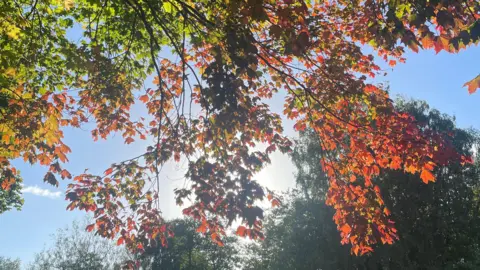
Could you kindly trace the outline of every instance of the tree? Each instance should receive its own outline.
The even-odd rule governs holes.
[[[322,151],[314,133],[308,130],[303,132],[292,154],[292,159],[296,165],[298,191],[290,193],[285,199],[285,204],[274,210],[267,220],[265,227],[267,239],[262,244],[253,244],[247,248],[249,255],[245,269],[475,269],[479,268],[478,247],[480,220],[478,214],[477,189],[479,185],[479,170],[478,163],[463,166],[456,161],[434,170],[437,180],[434,184],[425,185],[415,176],[395,170],[384,170],[372,181],[379,186],[388,209],[395,220],[400,239],[392,245],[379,246],[374,254],[363,257],[352,257],[348,247],[339,245],[339,237],[335,233],[337,226],[332,220],[334,211],[323,205],[326,197],[328,183],[315,156]],[[425,124],[432,129],[452,133],[452,142],[458,152],[465,154],[478,148],[479,137],[477,131],[457,129],[452,118],[429,109],[426,103],[415,101],[406,102],[399,99],[396,106],[399,111],[407,111],[416,117],[417,121]]]
[[[168,224],[174,228],[173,232],[175,237],[168,239],[168,245],[150,249],[145,253],[146,261],[151,261],[150,269],[199,269],[210,270],[233,269],[239,267],[240,257],[239,258],[238,239],[234,236],[225,237],[224,246],[221,247],[211,242],[209,236],[205,236],[196,230],[199,224],[193,220],[188,218],[171,220]]]
[[[11,186],[7,190],[0,188],[0,214],[12,209],[14,208],[20,211],[24,201],[22,197],[22,179],[16,177],[14,183],[8,185]],[[5,178],[1,179],[0,177],[0,185],[7,181]]]
[[[21,263],[19,259],[12,260],[12,259],[1,256],[0,257],[0,270],[20,270]]]
[[[85,225],[92,222],[87,219],[83,222],[73,222],[71,227],[67,227],[63,229],[59,229],[54,236],[54,244],[48,249],[44,250],[36,255],[34,261],[28,268],[32,270],[89,270],[94,269],[99,270],[120,269],[124,264],[133,259],[133,256],[124,249],[116,246],[113,242],[87,232],[83,229]]]
[[[142,155],[114,164],[102,174],[84,174],[76,176],[67,193],[68,209],[94,211],[96,222],[93,229],[104,237],[115,238],[137,252],[157,243],[157,235],[164,244],[168,233],[159,210],[158,197],[160,167],[170,160],[188,159],[190,186],[175,191],[179,205],[191,198],[193,202],[184,209],[184,214],[201,221],[200,225],[220,245],[225,232],[224,224],[231,225],[235,219],[243,223],[238,229],[239,235],[262,239],[262,211],[257,202],[267,197],[276,206],[279,200],[254,180],[254,175],[269,162],[269,154],[276,150],[291,151],[291,141],[284,136],[281,118],[263,102],[278,92],[285,96],[285,116],[296,120],[295,129],[302,130],[308,127],[315,131],[326,151],[341,149],[340,155],[323,155],[321,160],[330,182],[327,203],[334,206],[342,238],[363,254],[372,251],[371,245],[381,242],[392,243],[397,236],[379,194],[373,190],[372,179],[384,168],[399,169],[414,174],[419,173],[423,182],[434,182],[433,169],[447,160],[470,160],[453,152],[441,134],[417,126],[410,115],[395,111],[386,91],[369,79],[381,73],[374,56],[363,52],[360,45],[369,46],[392,66],[404,60],[404,52],[408,49],[416,52],[421,48],[457,52],[479,42],[480,34],[478,16],[480,5],[476,0],[455,1],[422,0],[314,1],[288,0],[235,1],[149,0],[7,0],[0,3],[1,27],[0,92],[7,98],[8,108],[1,107],[0,129],[2,133],[0,164],[3,177],[11,184],[16,173],[9,160],[17,158],[49,167],[43,180],[57,186],[57,177],[70,178],[70,173],[62,167],[71,149],[63,143],[62,126],[78,127],[88,121],[95,122],[92,137],[106,139],[110,133],[121,133],[127,144],[151,135],[155,142]],[[144,102],[149,114],[139,120],[132,119],[129,112],[136,99]],[[149,75],[154,75],[154,86],[143,93],[139,90]],[[79,42],[68,39],[67,31],[81,26]],[[476,91],[478,79],[466,83],[470,92]],[[358,183],[357,195],[348,189],[350,181]],[[173,57],[161,58],[160,51],[173,50]],[[147,182],[157,182],[156,188],[146,191]],[[260,142],[266,146],[262,150],[251,149]],[[360,195],[362,200],[342,200]]]

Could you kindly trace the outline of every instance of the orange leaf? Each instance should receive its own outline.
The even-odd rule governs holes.
[[[448,39],[447,39],[443,37],[438,37],[435,42],[434,45],[434,49],[437,55],[441,50],[445,50],[448,51],[448,47],[449,43]]]
[[[273,199],[271,203],[272,205],[272,207],[280,206],[281,205],[279,200],[277,199]]]
[[[131,137],[129,137],[125,139],[125,143],[128,144],[132,143],[133,141],[134,143],[134,139]]]
[[[69,179],[73,178],[72,177],[68,170],[63,169],[61,172],[61,175],[62,179],[68,178]]]
[[[11,188],[10,187],[14,182],[15,184],[15,178],[11,177],[8,178],[3,180],[3,182],[1,184],[1,188],[7,191]]]
[[[358,256],[359,248],[359,246],[358,245],[354,245],[352,248],[353,251],[356,256]]]
[[[109,168],[103,173],[106,175],[108,175],[112,173],[113,172],[113,168]]]
[[[480,88],[480,75],[479,75],[470,81],[464,84],[463,87],[468,86],[468,92],[471,94],[475,93],[478,88]]]
[[[4,134],[2,137],[2,141],[7,144],[8,144],[10,140],[8,139],[10,138],[9,134]]]
[[[421,176],[422,181],[427,184],[427,183],[431,181],[433,182],[435,181],[435,177],[430,171],[423,169],[420,178]]]
[[[244,237],[246,232],[246,228],[244,226],[240,226],[237,228],[236,235],[243,237]]]
[[[196,231],[200,233],[205,233],[207,229],[206,224],[207,226],[206,222],[203,222],[197,229]]]
[[[348,224],[344,224],[340,229],[342,233],[343,232],[345,234],[349,234],[351,232],[351,228]]]
[[[147,103],[149,99],[148,95],[143,95],[139,97],[139,100],[143,102],[143,103]]]
[[[422,37],[421,43],[422,41],[423,48],[428,49],[434,47],[434,42],[433,38],[429,35],[428,35],[423,38]]]

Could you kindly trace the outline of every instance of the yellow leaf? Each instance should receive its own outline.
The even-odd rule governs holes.
[[[16,40],[17,39],[19,38],[20,28],[12,24],[7,24],[7,32],[6,32],[9,37]]]
[[[4,73],[6,75],[9,77],[14,77],[16,73],[16,70],[13,68],[10,67],[6,69]]]
[[[63,5],[66,10],[69,10],[74,7],[74,0],[64,0]]]
[[[49,128],[54,130],[58,129],[58,121],[56,117],[54,116],[51,116],[47,118],[49,119],[45,122],[45,125],[49,127]]]

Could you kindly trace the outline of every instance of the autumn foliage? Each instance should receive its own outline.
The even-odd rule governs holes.
[[[221,245],[226,226],[239,219],[243,224],[235,230],[239,235],[261,240],[263,211],[257,203],[265,198],[278,206],[279,200],[255,180],[255,174],[270,162],[269,156],[273,151],[289,152],[293,143],[284,135],[281,114],[295,121],[295,129],[313,128],[326,154],[319,160],[330,180],[327,203],[337,210],[334,218],[344,243],[350,243],[355,254],[369,253],[377,243],[392,243],[397,237],[395,227],[383,202],[381,192],[371,181],[385,169],[395,169],[419,175],[425,183],[436,180],[432,173],[437,165],[453,160],[469,162],[470,158],[455,153],[442,134],[419,125],[412,116],[396,111],[386,91],[373,78],[384,73],[380,66],[383,61],[391,66],[405,61],[404,52],[425,49],[455,53],[479,42],[480,36],[480,4],[477,0],[326,1],[272,0],[250,1],[226,1],[50,0],[35,2],[9,0],[0,4],[0,16],[8,18],[0,32],[1,41],[6,44],[0,51],[0,93],[5,105],[0,106],[1,155],[2,189],[8,189],[17,174],[9,160],[22,157],[26,162],[44,164],[49,170],[44,180],[57,186],[57,178],[73,178],[63,166],[70,150],[63,142],[62,126],[78,127],[93,122],[92,136],[94,140],[107,139],[110,134],[120,133],[128,144],[140,139],[155,138],[142,155],[114,164],[99,175],[87,173],[75,176],[67,191],[68,208],[94,212],[96,222],[87,228],[139,252],[152,245],[163,244],[172,233],[163,220],[158,203],[161,168],[168,161],[188,160],[188,186],[175,191],[178,205],[192,201],[182,212],[200,221],[199,232],[209,233],[213,241]],[[285,98],[284,112],[272,112],[266,101],[279,94]],[[129,113],[134,103],[144,104],[149,114],[134,120]],[[72,42],[65,30],[82,25],[80,42]],[[465,84],[472,94],[480,85],[478,77]],[[144,82],[152,73],[154,87],[141,91]],[[173,57],[160,57],[160,51],[173,51]],[[376,54],[364,53],[367,46]]]

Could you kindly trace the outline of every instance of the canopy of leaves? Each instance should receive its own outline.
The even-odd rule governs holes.
[[[330,219],[335,211],[323,205],[328,186],[319,164],[311,155],[323,152],[314,133],[306,131],[301,136],[292,156],[298,170],[297,181],[299,191],[291,193],[286,199],[286,203],[269,215],[265,226],[267,239],[260,244],[252,244],[249,248],[249,258],[244,269],[476,269],[480,266],[478,241],[480,224],[478,194],[480,168],[477,163],[464,166],[458,163],[451,163],[447,166],[438,167],[434,172],[437,182],[427,185],[423,184],[418,177],[394,170],[384,170],[372,181],[381,188],[390,216],[395,219],[400,240],[392,245],[379,246],[375,252],[369,256],[361,257],[350,256],[349,247],[339,245],[340,238],[335,232],[338,226]],[[430,128],[453,133],[452,137],[457,151],[465,154],[478,148],[479,137],[476,132],[456,128],[451,118],[429,109],[425,103],[398,101],[397,108],[402,111],[407,111],[415,116],[418,121],[426,123]]]
[[[295,129],[311,128],[318,135],[323,151],[337,151],[321,157],[322,169],[327,173],[329,184],[327,203],[336,208],[335,220],[341,232],[343,242],[350,242],[360,255],[369,252],[376,243],[392,243],[397,237],[396,230],[372,181],[384,169],[397,169],[420,176],[423,182],[435,181],[434,168],[448,162],[469,161],[468,157],[455,153],[440,132],[417,124],[411,115],[395,110],[387,92],[371,80],[382,72],[375,60],[386,61],[391,65],[404,61],[405,50],[417,51],[421,48],[457,52],[479,41],[479,2],[475,0],[402,0],[332,1],[270,0],[251,1],[169,0],[7,0],[0,3],[0,114],[0,168],[5,190],[9,189],[17,173],[9,161],[21,157],[27,162],[45,165],[49,170],[43,180],[56,186],[59,178],[72,178],[71,174],[63,166],[71,149],[63,142],[62,126],[78,127],[87,122],[95,123],[91,132],[94,140],[107,138],[111,133],[120,133],[128,144],[151,135],[155,139],[140,156],[114,164],[102,174],[82,174],[76,176],[67,193],[68,209],[93,210],[96,221],[90,228],[105,237],[116,238],[134,251],[143,252],[144,248],[165,242],[168,234],[159,209],[160,169],[169,160],[187,159],[189,185],[176,191],[177,204],[192,201],[182,212],[200,221],[201,231],[211,234],[214,242],[221,245],[226,226],[240,219],[239,235],[263,239],[262,224],[263,211],[257,203],[266,197],[276,206],[280,202],[254,179],[255,174],[270,162],[269,155],[276,150],[289,153],[292,143],[284,136],[281,117],[265,103],[278,92],[286,99],[283,114],[296,121]],[[144,104],[148,114],[138,119],[131,118],[130,109],[137,99]],[[155,87],[140,91],[146,78],[153,75]],[[361,45],[370,46],[379,57],[363,53]],[[477,88],[475,79],[467,84],[471,93]],[[172,50],[174,57],[163,58],[161,52]],[[76,31],[77,36],[70,40],[67,33]]]

